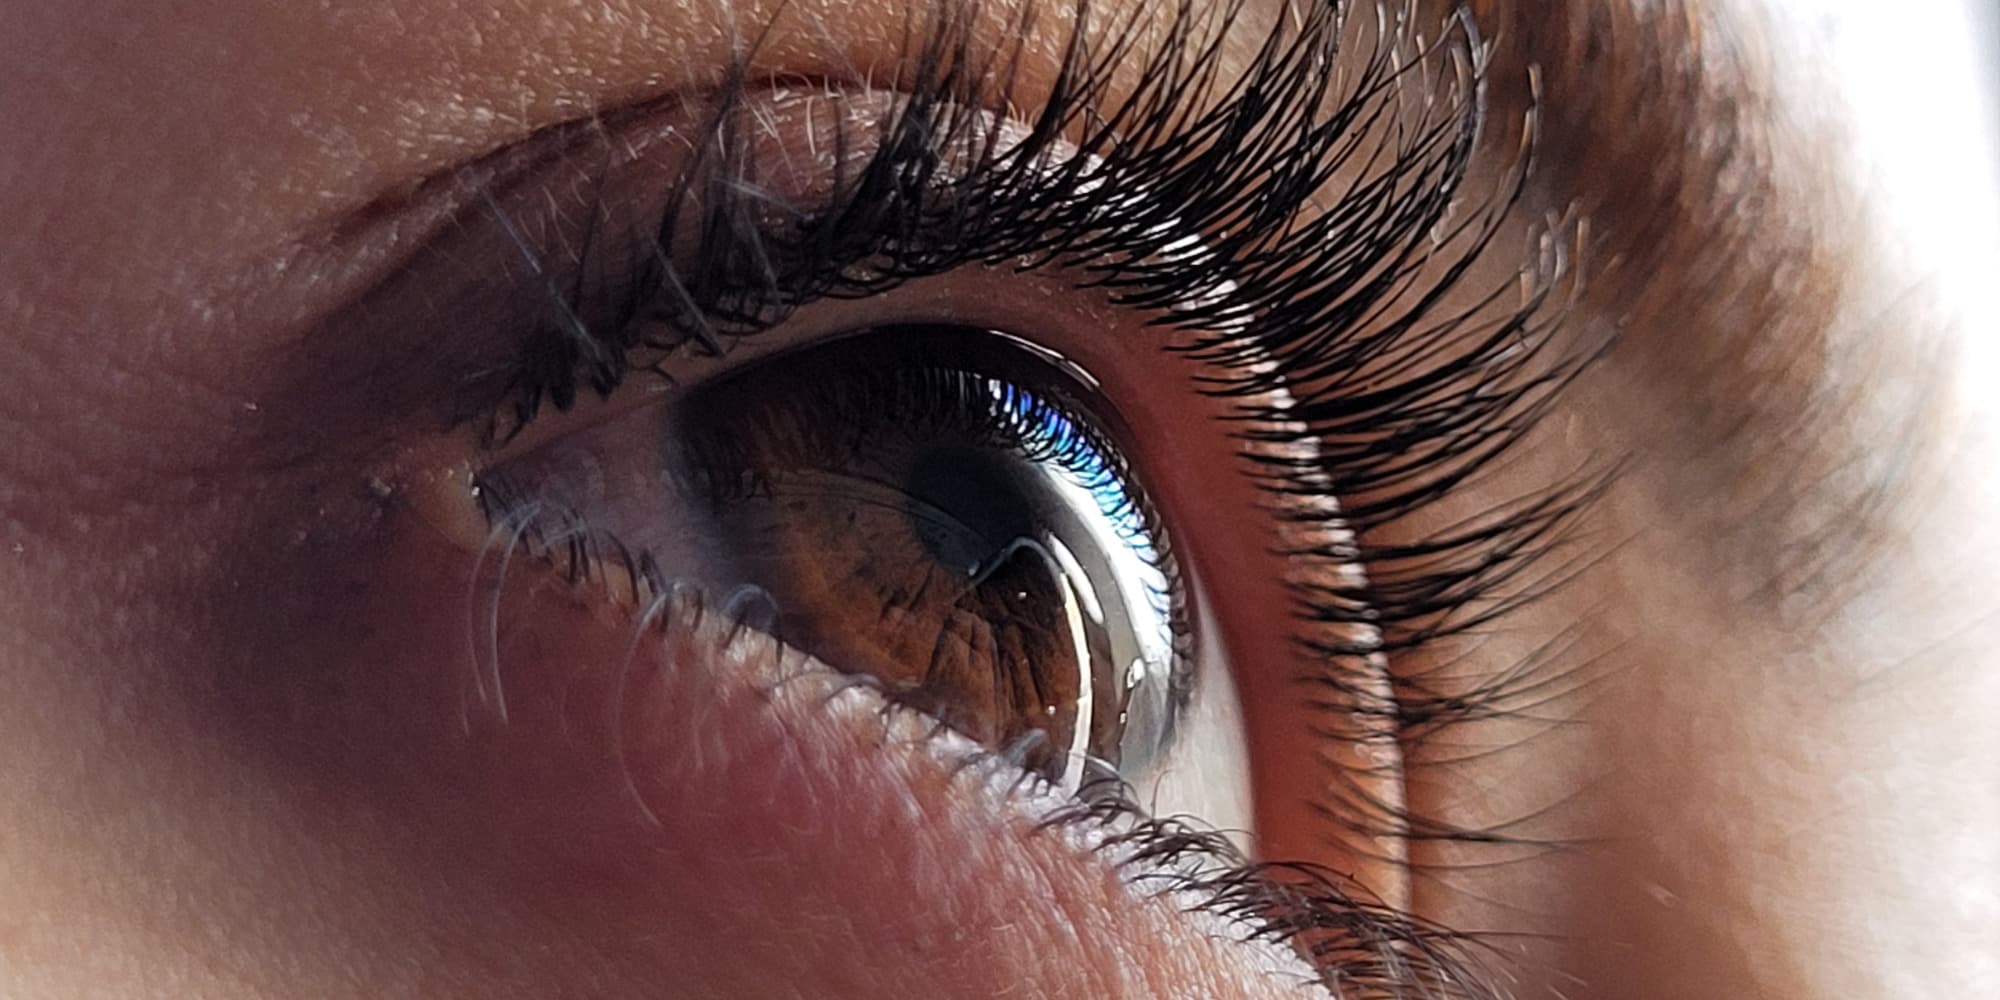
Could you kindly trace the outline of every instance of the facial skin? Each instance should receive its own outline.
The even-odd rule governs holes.
[[[0,61],[0,408],[0,978],[10,996],[1254,997],[1308,995],[1288,954],[1236,944],[1167,898],[1131,893],[1101,856],[1036,827],[1050,804],[963,776],[933,744],[834,699],[826,676],[768,690],[768,650],[686,622],[671,641],[635,643],[630,615],[545,573],[518,574],[485,605],[506,687],[504,721],[466,707],[471,549],[430,496],[452,470],[437,398],[498,347],[351,309],[441,228],[411,207],[418,182],[567,120],[715,82],[734,39],[772,16],[752,2],[253,4],[214,0],[194,5],[12,4]],[[1882,169],[1886,122],[1833,99],[1842,78],[1789,8],[1573,2],[1473,5],[1492,53],[1489,133],[1470,186],[1500,182],[1533,106],[1537,167],[1499,242],[1566,215],[1583,275],[1563,328],[1578,344],[1617,339],[1503,468],[1398,529],[1418,538],[1602,457],[1621,458],[1620,474],[1580,527],[1566,582],[1480,634],[1392,665],[1392,674],[1450,689],[1547,650],[1560,681],[1530,710],[1400,746],[1410,811],[1511,838],[1370,841],[1328,833],[1290,796],[1302,773],[1274,766],[1282,689],[1245,675],[1261,857],[1325,862],[1413,915],[1485,938],[1494,986],[1519,997],[1971,998],[2000,988],[2000,539],[2000,412],[1990,402],[1992,291],[1962,277],[1995,262],[1994,172],[1966,170],[1957,245],[1942,242],[1905,175]],[[762,51],[773,76],[895,64],[902,6],[872,0],[795,3]],[[1522,261],[1494,252],[1467,287],[1504,285]],[[895,307],[971,310],[948,282]],[[1962,150],[1957,132],[1896,138]]]

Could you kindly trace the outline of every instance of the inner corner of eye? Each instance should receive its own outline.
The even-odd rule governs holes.
[[[606,592],[637,602],[697,592],[709,607],[738,613],[834,670],[871,677],[889,700],[925,714],[1066,790],[1128,785],[1159,801],[1163,768],[1204,715],[1190,698],[1216,647],[1195,633],[1196,609],[1142,472],[1129,460],[1125,426],[1077,368],[1010,335],[961,327],[907,325],[859,331],[677,386],[653,403],[557,436],[493,463],[474,480],[489,544],[532,552],[576,580],[619,582]]]

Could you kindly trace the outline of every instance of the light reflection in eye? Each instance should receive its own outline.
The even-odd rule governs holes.
[[[1130,767],[1163,754],[1172,739],[1173,595],[1152,535],[1117,467],[1066,411],[1040,399],[1023,386],[995,378],[986,382],[997,411],[1013,415],[1065,461],[1042,467],[1052,490],[1066,501],[1048,517],[1063,517],[1093,542],[1085,551],[1104,563],[1086,570],[1056,530],[1037,539],[1062,567],[1064,577],[1072,583],[1093,628],[1110,639],[1110,664],[1123,664],[1120,726],[1123,732],[1116,759]],[[1089,746],[1080,736],[1089,728],[1090,689],[1087,685],[1071,761],[1084,762]],[[1108,608],[1100,598],[1092,579],[1115,579]],[[1078,767],[1065,772],[1062,783],[1072,788],[1083,776]],[[1094,509],[1099,516],[1074,516]]]

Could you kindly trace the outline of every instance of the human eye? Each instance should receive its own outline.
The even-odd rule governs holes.
[[[1565,266],[1558,236],[1496,243],[1518,171],[1470,177],[1479,130],[1474,32],[1456,19],[1427,39],[1407,24],[1347,22],[1330,9],[1268,29],[1224,78],[1218,42],[1232,8],[1185,7],[1073,28],[1038,105],[1009,89],[1023,53],[947,16],[916,25],[915,60],[897,77],[800,83],[737,71],[724,86],[552,132],[525,176],[478,179],[440,259],[495,259],[530,282],[507,307],[517,359],[491,366],[487,398],[441,445],[452,474],[417,495],[478,562],[470,711],[508,716],[521,697],[501,644],[500,590],[538,571],[630,616],[636,642],[676,644],[708,627],[770,643],[762,684],[831,688],[911,729],[1078,802],[1063,822],[1116,832],[1119,856],[1171,861],[1148,877],[1233,917],[1242,936],[1291,940],[1331,977],[1463,979],[1447,939],[1394,907],[1409,894],[1401,844],[1420,823],[1400,795],[1403,739],[1535,689],[1531,670],[1467,699],[1396,666],[1496,618],[1532,590],[1599,472],[1580,462],[1474,518],[1419,530],[1427,511],[1509,454],[1589,356],[1587,343],[1554,336]],[[638,776],[632,804],[655,819],[680,800]],[[1141,27],[1177,42],[1143,48]]]
[[[1415,4],[1265,0],[651,0],[90,6],[12,8],[0,77],[0,585],[0,993],[23,995],[826,998],[1984,996],[1992,977],[1994,760],[1995,422],[1989,395],[1993,195],[1946,0],[1864,12],[1789,0]],[[1827,38],[1873,73],[1826,73]]]

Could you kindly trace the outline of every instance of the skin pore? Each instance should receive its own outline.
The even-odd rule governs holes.
[[[1125,884],[1105,853],[1042,826],[1057,804],[982,773],[819,673],[769,692],[773,655],[710,621],[637,644],[629,611],[541,572],[515,573],[491,598],[493,660],[505,665],[505,723],[466,710],[468,550],[426,490],[453,473],[437,401],[505,347],[370,295],[449,227],[422,182],[564,122],[717,83],[739,38],[764,30],[758,63],[774,78],[886,77],[904,58],[902,0],[289,4],[13,5],[0,70],[0,319],[11,348],[0,389],[0,980],[14,996],[1252,997],[1310,995],[1294,958]],[[1497,1],[1471,5],[1491,52],[1487,130],[1465,189],[1503,186],[1533,110],[1535,168],[1495,243],[1562,233],[1577,274],[1561,336],[1609,348],[1504,464],[1392,530],[1412,542],[1603,460],[1619,472],[1547,568],[1567,581],[1484,629],[1390,664],[1398,690],[1472,691],[1499,665],[1544,661],[1550,680],[1501,713],[1397,745],[1394,794],[1438,827],[1376,838],[1327,824],[1297,793],[1325,772],[1274,764],[1296,746],[1281,683],[1240,676],[1257,786],[1257,856],[1325,863],[1388,904],[1476,938],[1492,989],[1521,997],[1967,997],[2000,983],[2000,729],[2000,527],[2000,414],[1984,396],[1992,293],[1954,278],[1995,247],[1991,171],[1968,173],[1963,244],[1941,244],[1905,200],[1875,197],[1868,138],[1886,126],[1839,101],[1805,14],[1779,6]],[[1035,96],[1059,61],[1064,4],[1034,20],[1018,93]],[[1228,64],[1242,67],[1280,7],[1256,0],[1226,37]],[[910,289],[883,309],[950,310],[989,284]],[[1463,284],[1474,295],[1516,280],[1522,254],[1488,252]],[[983,9],[997,32],[1019,1]],[[501,249],[463,257],[474,274]]]

